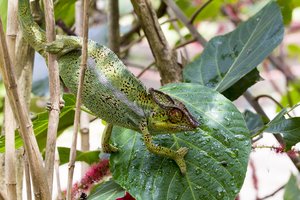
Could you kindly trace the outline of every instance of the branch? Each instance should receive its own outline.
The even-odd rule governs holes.
[[[36,199],[40,199],[47,200],[51,198],[49,189],[48,184],[46,180],[46,175],[42,160],[34,133],[31,120],[30,119],[27,108],[24,102],[19,93],[15,76],[14,71],[15,71],[12,67],[8,52],[2,24],[2,20],[0,18],[0,41],[1,45],[0,52],[0,63],[1,72],[9,100],[11,106],[16,119],[20,127],[20,133],[24,143],[24,147],[29,159],[30,166],[36,198]]]
[[[46,151],[45,158],[45,165],[49,187],[50,193],[52,193],[53,179],[54,166],[55,152],[57,132],[59,120],[60,106],[60,82],[58,65],[56,55],[48,53],[48,60],[49,80],[50,100],[51,108],[50,106],[47,137]],[[44,0],[45,11],[46,31],[47,42],[49,43],[54,41],[56,36],[55,30],[55,26],[53,5],[53,1]]]
[[[167,5],[167,6],[171,8],[176,16],[186,27],[190,32],[195,39],[203,46],[205,46],[207,42],[197,30],[184,14],[178,7],[174,1],[172,0],[163,0]]]
[[[172,51],[161,29],[156,13],[151,5],[149,0],[131,0],[135,11],[142,25],[143,29],[148,41],[155,59],[156,65],[160,74],[161,78],[161,84],[165,84],[173,82],[178,82],[182,80],[182,70],[180,66],[177,62],[177,57],[176,53]]]
[[[120,40],[119,21],[119,5],[118,1],[114,0],[109,0],[108,3],[108,29],[109,35],[108,40],[109,48],[113,51],[118,55],[119,55],[120,51]]]
[[[85,73],[87,65],[87,61],[88,33],[88,10],[89,0],[83,0],[83,38],[82,51],[82,55],[81,66],[79,76],[79,81],[76,99],[76,107],[74,121],[74,129],[71,148],[69,164],[68,180],[67,189],[67,200],[71,200],[72,194],[71,195],[74,169],[75,165],[76,153],[77,135],[79,127],[80,115],[81,98],[83,90],[83,86]]]

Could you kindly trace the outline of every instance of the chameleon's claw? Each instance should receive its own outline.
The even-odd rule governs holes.
[[[110,144],[104,144],[102,147],[103,152],[106,153],[114,153],[118,152],[118,148]]]
[[[188,148],[184,147],[182,147],[176,151],[176,158],[175,156],[174,160],[180,169],[181,173],[184,175],[186,172],[186,164],[184,158],[184,157],[187,153],[188,152]]]
[[[46,105],[46,110],[50,111],[54,109],[51,103],[52,102],[47,102]],[[65,101],[62,99],[60,99],[59,104],[59,108],[60,110],[64,108],[65,104]]]

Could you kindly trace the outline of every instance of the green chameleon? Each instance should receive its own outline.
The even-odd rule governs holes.
[[[186,165],[183,157],[188,153],[188,148],[182,147],[175,151],[169,148],[152,144],[152,135],[158,134],[173,133],[181,131],[187,131],[195,129],[199,124],[193,117],[181,102],[160,91],[153,89],[146,90],[145,86],[132,73],[128,71],[124,65],[110,49],[93,41],[89,40],[88,45],[88,66],[86,72],[83,89],[82,100],[83,104],[94,114],[108,123],[104,131],[102,141],[102,148],[105,153],[117,152],[118,149],[109,143],[112,130],[112,125],[116,125],[141,132],[145,143],[148,150],[155,154],[173,159],[179,167],[182,174],[186,174]],[[59,73],[64,84],[69,88],[72,93],[76,94],[78,85],[81,56],[82,37],[64,36],[58,35],[55,42],[47,45],[45,32],[34,22],[30,11],[29,0],[19,0],[19,11],[18,11],[20,23],[24,37],[33,48],[46,58],[46,52],[50,52],[58,55]]]

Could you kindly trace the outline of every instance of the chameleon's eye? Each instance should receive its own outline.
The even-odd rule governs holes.
[[[182,120],[182,118],[183,114],[181,110],[176,108],[174,108],[170,110],[169,113],[169,118],[172,123],[176,123]]]

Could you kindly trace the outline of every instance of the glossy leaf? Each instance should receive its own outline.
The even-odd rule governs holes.
[[[119,148],[119,152],[111,155],[110,162],[112,172],[114,180],[124,188],[134,197],[138,200],[156,200],[175,199],[182,200],[187,199],[191,200],[208,199],[234,199],[242,186],[246,171],[248,159],[251,148],[251,144],[248,130],[245,123],[243,116],[230,101],[217,92],[209,88],[196,84],[171,84],[162,88],[162,91],[177,99],[182,101],[193,115],[201,124],[196,130],[183,133],[158,135],[154,137],[154,143],[161,146],[170,147],[175,150],[181,147],[188,147],[189,151],[185,158],[187,165],[187,172],[185,176],[181,174],[178,167],[173,160],[155,155],[149,152],[145,147],[141,134],[127,129],[115,127],[113,131],[112,143]]]
[[[72,125],[73,125],[74,120],[74,115],[75,99],[74,95],[69,94],[65,94],[63,97],[65,104],[64,108],[61,110],[60,115],[60,120],[58,128],[58,136],[68,127]],[[38,114],[36,117],[33,121],[34,134],[35,134],[40,150],[41,151],[45,150],[47,136],[48,120],[48,111]],[[19,134],[16,134],[15,139],[15,147],[18,148],[22,146],[23,144],[22,140]],[[0,137],[0,153],[4,152],[5,150],[5,137]]]
[[[290,150],[292,146],[299,142],[300,142],[300,117],[296,117],[287,119],[286,120],[283,116],[271,122],[266,130],[266,132],[277,133],[281,133],[283,136],[284,140],[286,144],[286,150]]]
[[[297,182],[297,178],[293,175],[292,174],[288,182],[285,186],[284,196],[284,200],[300,200],[300,189]]]
[[[262,128],[263,128],[265,123],[266,123],[268,119],[264,119],[262,116],[252,112],[248,110],[247,109],[244,113],[244,117],[248,128],[250,131],[251,135],[255,134],[258,131]]]
[[[212,88],[220,92],[223,92],[230,87],[255,68],[261,63],[266,56],[270,54],[273,50],[282,40],[284,29],[282,21],[282,17],[278,6],[274,1],[268,4],[259,12],[245,22],[239,25],[237,29],[225,35],[216,37],[209,41],[200,57],[199,57],[185,67],[183,73],[185,81],[201,84]]]
[[[88,196],[88,200],[114,200],[117,198],[124,196],[125,192],[123,188],[114,181],[113,180],[109,180],[109,181],[103,183],[95,186],[92,191],[90,195]]]
[[[91,165],[92,164],[98,162],[99,162],[99,158],[100,150],[90,151],[85,152],[77,150],[76,153],[76,161],[81,161]],[[58,147],[59,156],[60,160],[60,165],[62,165],[69,162],[70,148],[64,147]]]
[[[253,85],[260,79],[259,72],[256,68],[254,69],[243,77],[237,82],[229,88],[222,92],[223,95],[232,101],[237,99],[239,97],[249,88]]]

